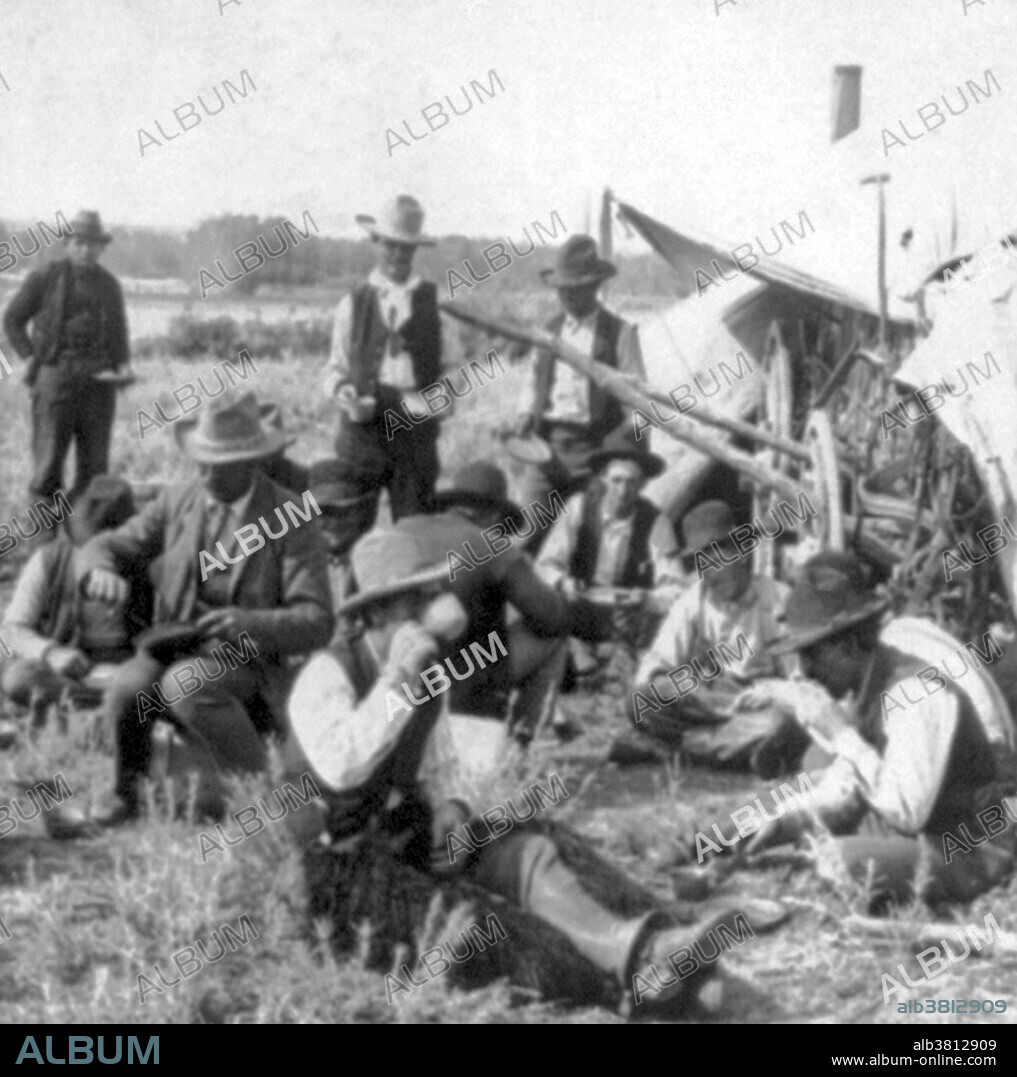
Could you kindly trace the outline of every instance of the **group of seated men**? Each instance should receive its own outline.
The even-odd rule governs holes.
[[[598,897],[596,856],[568,856],[553,832],[528,823],[496,831],[482,780],[546,729],[566,730],[555,699],[564,677],[596,668],[600,653],[623,641],[637,659],[628,714],[634,736],[706,765],[741,768],[768,779],[802,766],[815,787],[809,805],[708,844],[744,855],[821,830],[833,836],[843,869],[869,879],[877,899],[968,900],[1013,872],[1012,828],[998,829],[1017,786],[1013,723],[1007,699],[992,676],[935,625],[888,614],[873,573],[853,554],[820,553],[802,566],[792,590],[755,572],[731,536],[745,527],[725,501],[694,504],[676,529],[642,492],[664,461],[632,440],[618,403],[551,356],[536,355],[518,438],[543,441],[552,452],[520,482],[527,506],[567,498],[560,517],[546,511],[523,540],[525,513],[509,499],[506,476],[494,462],[468,463],[435,493],[437,425],[421,394],[442,372],[435,287],[411,274],[413,251],[427,243],[420,204],[404,195],[381,216],[361,219],[378,248],[379,268],[338,307],[326,388],[341,413],[335,456],[305,470],[290,461],[278,409],[231,390],[174,423],[177,445],[196,465],[199,481],[168,486],[138,507],[129,484],[104,475],[91,479],[58,537],[33,553],[20,575],[0,631],[11,653],[0,662],[0,687],[38,726],[64,694],[94,698],[115,745],[109,797],[84,819],[63,818],[59,834],[86,836],[144,815],[147,776],[197,773],[196,810],[215,817],[224,810],[228,774],[263,771],[270,737],[281,739],[288,768],[313,774],[323,797],[295,818],[294,834],[308,849],[409,828],[426,854],[414,863],[439,886],[453,874],[500,897],[564,937],[569,953],[624,991],[641,982],[635,1001],[666,1007],[687,1002],[719,966],[705,961],[690,975],[677,957],[738,918],[728,911],[706,925],[683,925],[668,908],[622,909]],[[567,343],[635,378],[644,374],[636,330],[596,302],[597,288],[615,272],[588,236],[572,236],[545,277],[564,308],[547,328]],[[467,826],[475,847],[465,857],[446,857],[447,834]],[[755,933],[780,924],[783,912],[758,907],[749,918]],[[440,737],[455,748],[442,781],[433,778]],[[392,524],[375,523],[381,487],[387,488]],[[956,651],[963,674],[939,676]],[[971,846],[943,857],[945,838]],[[544,978],[569,977],[567,962]]]
[[[3,690],[39,719],[64,689],[93,679],[101,688],[101,713],[115,737],[115,769],[109,801],[81,825],[85,835],[142,815],[155,733],[174,741],[200,779],[198,810],[222,812],[226,774],[264,770],[268,735],[283,738],[290,765],[312,771],[324,793],[320,812],[305,815],[303,840],[316,841],[322,829],[347,836],[417,792],[424,755],[442,713],[476,730],[493,772],[511,739],[524,746],[552,715],[572,632],[596,639],[582,595],[589,586],[660,585],[662,621],[635,674],[630,715],[634,728],[703,763],[742,767],[769,778],[801,764],[816,786],[810,810],[783,814],[750,835],[741,852],[795,840],[820,826],[834,835],[847,870],[872,876],[877,895],[967,900],[1011,873],[1014,853],[1008,840],[976,842],[970,856],[939,856],[943,834],[975,834],[987,811],[1009,812],[1015,780],[1013,725],[1006,700],[987,671],[979,667],[928,692],[929,668],[962,649],[931,623],[885,616],[888,607],[867,567],[852,554],[822,553],[806,562],[792,591],[752,572],[752,560],[733,556],[734,514],[723,502],[702,501],[683,519],[681,550],[637,491],[658,466],[623,447],[603,451],[589,485],[551,529],[536,560],[517,543],[453,573],[450,553],[481,553],[492,528],[518,514],[500,468],[480,461],[461,468],[427,513],[409,514],[351,540],[341,496],[331,496],[334,460],[312,466],[303,495],[270,479],[289,441],[250,392],[215,399],[175,431],[179,448],[196,463],[200,482],[168,486],[135,512],[129,484],[105,476],[92,480],[59,539],[36,550],[22,571],[2,629],[14,655],[0,664]],[[462,872],[564,934],[585,960],[622,983],[692,943],[701,930],[677,923],[664,911],[628,919],[597,902],[547,834],[519,827],[517,835],[463,859]],[[434,793],[420,824],[439,846],[457,821],[485,833],[478,806],[444,790]],[[688,998],[713,965],[657,994],[660,1004]],[[707,547],[733,554],[699,580],[688,569]],[[781,662],[793,651],[802,675],[789,679]]]

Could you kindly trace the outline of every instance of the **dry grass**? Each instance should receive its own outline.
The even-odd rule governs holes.
[[[199,863],[199,825],[172,820],[155,805],[147,821],[92,841],[54,842],[38,818],[0,839],[0,913],[12,936],[0,942],[0,1022],[293,1022],[607,1022],[621,1019],[601,1009],[567,1010],[541,1003],[503,984],[463,994],[436,980],[390,1007],[382,978],[365,970],[363,957],[336,964],[321,935],[305,922],[300,862],[284,824],[272,824],[239,846]],[[738,947],[725,960],[726,1001],[718,1015],[698,1020],[929,1023],[1012,1021],[1012,1016],[897,1015],[895,1002],[883,1006],[880,976],[905,961],[916,978],[913,955],[925,945],[911,926],[878,943],[846,927],[848,915],[866,911],[866,894],[848,883],[824,884],[809,870],[774,864],[762,870],[740,869],[729,874],[703,907],[736,906],[748,895],[781,898],[795,913],[783,930]],[[671,898],[670,871],[691,819],[707,827],[759,793],[759,783],[740,777],[649,768],[620,772],[604,763],[608,743],[623,726],[624,662],[597,687],[565,698],[563,708],[586,728],[586,735],[566,747],[540,742],[524,766],[493,793],[490,804],[557,770],[571,794],[553,809],[556,818],[583,831],[597,848],[666,900]],[[94,744],[86,714],[72,714],[66,737],[47,729],[38,740],[0,754],[0,802],[6,802],[30,784],[62,772],[83,807],[111,782],[111,758]],[[136,479],[187,475],[169,429],[138,439],[137,409],[150,406],[160,388],[182,385],[212,366],[170,359],[146,362],[139,370],[144,380],[121,395],[114,444],[115,470]],[[247,382],[261,397],[279,400],[299,441],[294,455],[307,461],[329,452],[332,420],[317,388],[319,361],[265,362]],[[514,371],[465,401],[443,434],[442,451],[448,469],[493,451],[492,426],[513,412],[519,377]],[[138,977],[158,965],[172,978],[172,954],[247,914],[259,937],[179,984],[139,1002]],[[0,385],[3,490],[0,519],[24,511],[27,474],[27,393],[9,380]],[[1007,999],[1015,959],[996,942],[983,958],[975,955],[906,997]],[[954,913],[959,924],[980,924],[989,911],[1005,930],[1014,926],[1013,886]],[[278,784],[269,776],[236,790],[235,809]],[[930,911],[916,908],[899,912],[906,924],[917,925]],[[0,571],[18,563],[17,549]]]

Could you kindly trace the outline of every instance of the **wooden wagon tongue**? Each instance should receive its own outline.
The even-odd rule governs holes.
[[[438,303],[439,309],[457,319],[492,334],[550,352],[626,405],[647,411],[653,401],[671,402],[669,397],[649,388],[637,379],[621,374],[543,331],[512,325],[467,311],[451,303]],[[696,422],[682,415],[678,415],[660,427],[669,437],[687,444],[749,477],[752,481],[785,497],[797,497],[802,491],[802,482],[793,482],[779,471],[722,441],[710,437],[696,427]],[[698,420],[772,445],[774,436],[746,423],[711,415],[708,419]],[[784,439],[778,439],[777,448],[800,459],[811,459],[811,453],[804,457],[802,448]]]

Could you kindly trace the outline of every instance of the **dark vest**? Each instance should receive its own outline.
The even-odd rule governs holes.
[[[660,511],[652,503],[641,497],[636,500],[627,552],[620,577],[611,584],[622,587],[651,587],[653,583],[653,565],[650,555],[649,538]],[[593,483],[583,498],[582,512],[575,548],[570,558],[569,575],[589,585],[593,582],[600,548],[602,528],[601,507],[605,492],[601,483]]]
[[[591,358],[614,369],[618,368],[617,343],[620,332],[624,324],[623,320],[599,306],[596,317]],[[623,423],[624,415],[621,404],[612,396],[591,382],[589,386],[590,398],[590,433],[596,437],[602,437]],[[549,407],[557,360],[544,352],[538,356],[536,370],[536,408],[539,420]],[[565,313],[558,313],[545,327],[550,334],[558,336],[565,321]]]
[[[354,290],[352,298],[353,310],[349,364],[355,387],[360,395],[379,395],[378,374],[390,334],[382,313],[376,289],[366,281]],[[417,389],[422,389],[437,381],[441,373],[441,335],[436,286],[433,282],[423,281],[411,294],[411,315],[397,330],[411,359]]]
[[[939,690],[950,693],[958,703],[959,719],[947,766],[935,804],[924,829],[926,833],[937,834],[956,827],[959,822],[969,819],[980,804],[979,791],[1005,777],[998,773],[995,755],[987,736],[961,684],[948,681],[947,687]],[[886,673],[870,688],[868,700],[862,703],[863,723],[858,732],[879,751],[884,752],[887,741],[880,693],[890,690],[895,683],[905,676],[912,675],[929,665],[927,661],[889,647],[880,647]],[[910,704],[894,695],[893,699],[906,706]],[[970,671],[963,676],[973,676]]]

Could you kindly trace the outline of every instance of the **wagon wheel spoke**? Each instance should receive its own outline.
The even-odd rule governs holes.
[[[769,327],[763,357],[763,371],[765,387],[759,425],[778,436],[791,440],[793,406],[790,354],[784,344],[778,323],[774,320]],[[776,552],[773,542],[761,543],[755,554],[754,568],[757,575],[774,576],[776,569]],[[761,519],[775,505],[775,497],[772,491],[756,489],[754,493],[752,519]],[[758,454],[770,466],[786,474],[791,474],[792,462],[780,450],[766,449]]]

